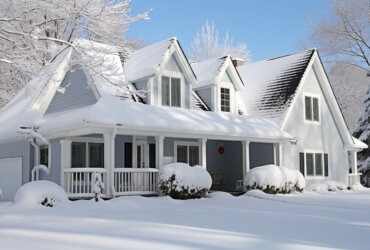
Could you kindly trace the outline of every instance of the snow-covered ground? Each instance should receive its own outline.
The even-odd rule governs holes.
[[[236,249],[257,248],[261,249],[336,248],[369,249],[370,221],[370,189],[360,191],[312,192],[288,195],[267,195],[256,190],[239,197],[234,197],[226,193],[219,192],[213,193],[202,199],[184,201],[172,199],[168,197],[123,197],[104,202],[80,201],[63,203],[54,208],[34,207],[26,207],[10,203],[0,202],[0,249],[67,249],[196,249]]]

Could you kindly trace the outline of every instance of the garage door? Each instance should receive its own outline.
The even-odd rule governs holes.
[[[13,199],[15,194],[18,189],[22,184],[22,160],[21,156],[16,158],[0,158],[0,188],[2,189],[3,197],[2,195],[2,200],[8,200],[8,201]]]

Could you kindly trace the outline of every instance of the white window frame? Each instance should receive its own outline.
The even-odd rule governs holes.
[[[223,112],[228,113],[232,113],[232,102],[231,104],[232,100],[231,101],[232,97],[232,90],[230,88],[221,86],[220,89],[219,97],[220,99],[219,98],[220,111]],[[227,89],[229,92],[229,107],[228,105],[229,111],[223,111],[222,108],[222,89]]]
[[[321,99],[319,95],[311,93],[303,93],[303,117],[304,123],[309,124],[314,124],[318,125],[321,124]],[[305,98],[307,97],[311,98],[311,110],[312,120],[307,120],[306,117],[306,105]],[[313,120],[313,116],[314,112],[313,107],[313,98],[317,98],[318,100],[318,116],[319,120],[317,121]]]
[[[199,163],[197,164],[200,164],[201,158],[201,144],[199,142],[191,141],[175,141],[174,144],[174,162],[177,163],[177,146],[186,146],[188,147],[187,152],[187,164],[189,164],[189,146],[196,146],[198,147],[198,151],[199,155],[198,154]]]
[[[310,179],[325,179],[325,161],[324,159],[325,155],[324,151],[318,150],[305,150],[304,153],[304,174],[305,178]],[[307,175],[307,169],[306,158],[306,154],[313,154],[313,167],[314,175]],[[316,154],[321,154],[321,155],[322,175],[316,175]]]
[[[159,75],[158,80],[161,83],[159,84],[158,85],[158,93],[160,101],[158,102],[163,106],[177,108],[183,108],[185,105],[185,99],[184,88],[185,90],[184,83],[184,76],[180,72],[176,72],[172,71],[162,70],[161,74]],[[172,106],[172,102],[171,98],[172,96],[171,92],[172,90],[171,85],[171,81],[170,79],[169,94],[169,99],[170,105],[164,105],[162,102],[162,77],[176,78],[180,79],[180,107],[178,107]]]
[[[89,143],[103,143],[104,145],[104,138],[100,138],[82,137],[69,137],[68,140],[71,140],[71,167],[72,165],[72,143],[75,142],[79,142],[86,143],[85,148],[86,146],[85,153],[85,168],[90,168],[89,149]]]

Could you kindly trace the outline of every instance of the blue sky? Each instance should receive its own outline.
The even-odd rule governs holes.
[[[327,0],[223,0],[138,0],[133,0],[131,6],[134,15],[150,9],[154,9],[150,14],[150,20],[132,24],[127,34],[131,38],[140,38],[146,40],[150,44],[174,36],[178,37],[185,52],[189,51],[190,45],[193,37],[207,19],[214,22],[220,33],[228,32],[233,37],[235,42],[245,43],[251,51],[253,61],[279,56],[295,52],[302,49],[301,43],[309,38],[309,24],[321,17],[329,15],[331,3]],[[308,43],[306,46],[314,47]]]

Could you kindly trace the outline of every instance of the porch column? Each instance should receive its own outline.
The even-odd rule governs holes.
[[[69,168],[71,168],[71,157],[72,159],[71,152],[71,145],[72,141],[70,140],[62,140],[60,141],[61,145],[61,181],[60,185],[63,189],[67,188],[65,187],[64,174],[64,169]]]
[[[164,145],[164,136],[157,136],[155,137],[156,141],[156,155],[157,153],[156,162],[156,168],[158,169],[163,165]]]
[[[113,170],[114,172],[114,168],[115,158],[114,160],[115,152],[115,141],[116,131],[112,131],[112,132],[103,133],[104,143],[104,167],[107,171],[106,181],[107,183],[105,186],[106,191],[108,196],[110,197],[113,195],[114,183],[113,179],[114,177]]]
[[[200,147],[201,145],[200,153],[200,157],[201,161],[200,159],[201,166],[205,168],[206,170],[207,168],[207,160],[206,149],[207,139],[205,138],[201,138],[200,141]]]
[[[243,155],[243,178],[244,178],[246,174],[250,169],[250,156],[249,149],[250,141],[242,141]]]
[[[279,159],[279,166],[284,166],[283,159],[283,152],[282,154],[283,150],[283,144],[281,143],[280,142],[278,147],[279,155],[278,153]]]
[[[273,147],[274,163],[275,165],[280,166],[281,166],[281,144],[279,143],[275,143],[274,142]]]
[[[357,167],[357,152],[351,151],[350,155],[351,155],[352,170],[352,174],[356,175],[358,174]]]

